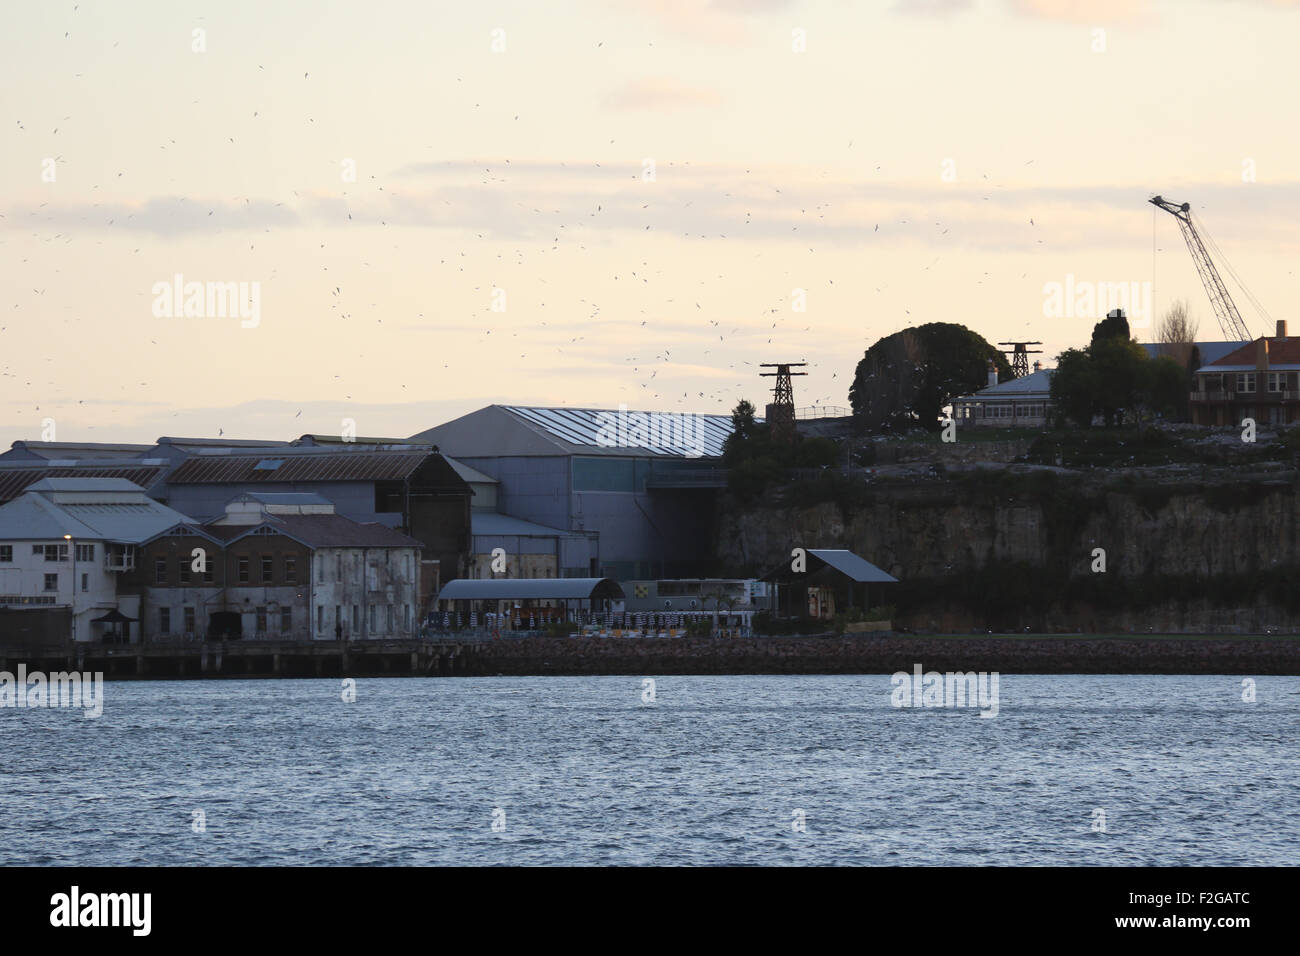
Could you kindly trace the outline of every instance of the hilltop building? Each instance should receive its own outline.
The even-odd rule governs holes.
[[[1288,338],[1286,321],[1279,320],[1274,338],[1260,337],[1249,343],[1234,343],[1237,347],[1216,359],[1210,360],[1196,370],[1191,398],[1192,422],[1202,425],[1239,426],[1243,419],[1251,418],[1260,424],[1290,424],[1300,420],[1300,339]]]

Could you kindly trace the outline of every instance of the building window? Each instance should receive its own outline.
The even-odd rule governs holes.
[[[292,628],[292,609],[289,607],[282,607],[280,610],[280,628],[281,632],[286,633],[290,632]]]
[[[12,545],[0,545],[0,562],[5,563],[11,563],[13,560],[13,552]]]
[[[205,553],[202,576],[205,583],[214,583],[214,573],[215,563],[210,556]]]
[[[343,610],[342,606],[336,605],[334,619],[336,627],[336,630],[341,630],[343,623]]]
[[[264,634],[267,630],[267,608],[263,606],[256,607],[256,631]]]
[[[368,606],[368,628],[370,633],[374,633],[376,629],[376,606],[372,604]]]
[[[183,610],[183,629],[186,634],[193,634],[195,631],[195,608],[186,606]]]
[[[296,557],[284,557],[284,584],[293,585],[297,583],[296,564]]]
[[[394,625],[394,610],[392,605],[386,605],[386,631],[390,633],[393,631]]]
[[[155,561],[155,585],[167,585],[167,560],[164,558],[157,558]]]
[[[1236,391],[1242,393],[1254,393],[1256,390],[1256,378],[1255,373],[1240,373],[1236,375],[1237,384]]]
[[[95,548],[94,544],[77,544],[75,547],[75,559],[79,562],[90,562],[94,560],[95,554]]]
[[[164,607],[159,609],[159,630],[160,634],[167,635],[171,632],[170,608]]]
[[[358,606],[354,604],[351,607],[351,629],[354,634],[359,630],[359,611]]]
[[[411,625],[411,608],[409,604],[403,604],[403,625],[405,629],[409,630]]]
[[[58,573],[48,574],[44,574],[44,591],[58,591]]]
[[[183,585],[191,583],[191,564],[188,558],[183,556],[179,558],[178,567],[179,582]]]
[[[82,573],[81,578],[81,590],[83,593],[88,592],[88,573]]]
[[[1285,373],[1269,372],[1267,375],[1267,392],[1280,392],[1284,390],[1285,384]]]
[[[261,559],[261,583],[265,585],[273,583],[273,560],[271,556],[265,555]]]
[[[245,584],[249,583],[249,558],[246,556],[240,556],[238,559],[238,583]]]
[[[42,547],[45,562],[53,562],[66,561],[68,558],[68,547],[65,543],[58,545],[46,545]]]

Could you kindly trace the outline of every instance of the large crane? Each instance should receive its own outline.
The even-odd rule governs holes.
[[[1225,336],[1232,341],[1250,341],[1252,337],[1220,276],[1193,223],[1189,203],[1178,204],[1168,201],[1157,195],[1148,201],[1154,205],[1168,212],[1177,219],[1182,233]]]

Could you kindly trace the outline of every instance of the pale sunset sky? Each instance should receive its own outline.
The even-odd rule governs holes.
[[[56,440],[150,442],[162,435],[289,439],[307,432],[337,433],[349,417],[360,435],[405,437],[492,402],[727,413],[740,398],[767,401],[758,362],[808,361],[795,403],[845,405],[856,361],[876,338],[924,321],[962,322],[991,340],[1041,339],[1048,366],[1063,349],[1086,343],[1096,316],[1044,316],[1044,285],[1054,282],[1154,283],[1154,310],[1186,297],[1206,339],[1223,338],[1173,218],[1145,202],[1152,194],[1190,203],[1253,294],[1280,320],[1300,294],[1300,130],[1291,108],[1300,84],[1300,3],[1281,0],[581,0],[547,3],[53,0],[7,6],[0,60],[0,450],[56,421]],[[260,313],[255,328],[230,317],[157,317],[153,287],[179,274],[189,281],[258,283]],[[1252,334],[1265,333],[1265,319],[1229,284]]]

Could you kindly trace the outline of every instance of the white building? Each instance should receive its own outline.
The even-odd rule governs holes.
[[[44,478],[28,486],[21,496],[0,506],[0,608],[34,612],[61,611],[68,630],[60,636],[82,641],[101,640],[107,632],[122,630],[124,619],[139,620],[139,594],[119,594],[119,578],[134,574],[139,544],[165,528],[191,519],[149,497],[140,486],[120,478]],[[0,618],[0,638],[6,628],[18,634],[27,630],[20,619],[8,614]],[[95,620],[107,616],[109,622]]]
[[[958,426],[999,427],[1041,426],[1046,424],[1051,405],[1050,384],[1053,369],[1037,369],[1028,375],[998,383],[996,370],[990,369],[989,387],[969,395],[952,400],[953,418]]]

